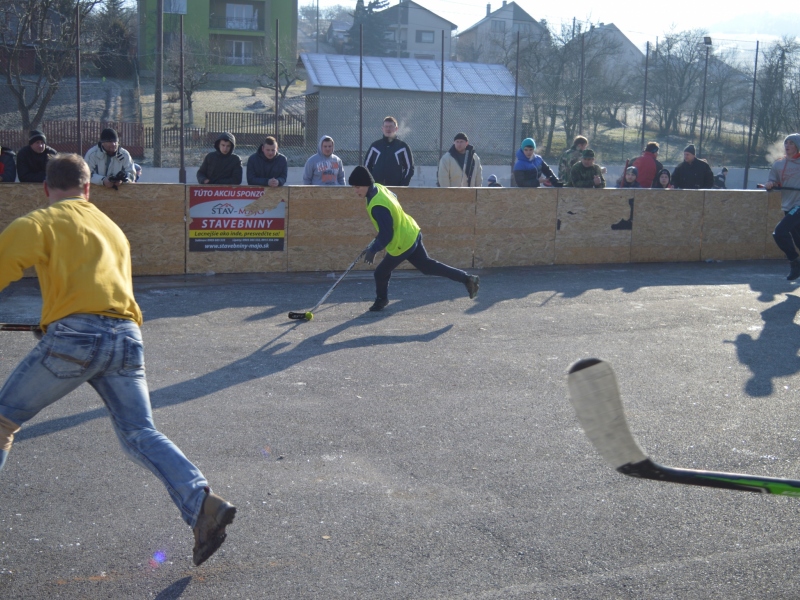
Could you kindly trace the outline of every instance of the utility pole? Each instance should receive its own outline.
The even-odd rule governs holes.
[[[154,108],[153,164],[156,168],[162,167],[162,128],[163,124],[162,113],[163,73],[163,18],[164,0],[157,0],[157,15],[156,50]]]

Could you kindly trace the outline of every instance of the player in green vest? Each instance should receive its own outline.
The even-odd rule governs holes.
[[[380,311],[388,305],[388,284],[393,270],[406,260],[423,274],[442,276],[464,284],[471,299],[477,295],[479,288],[479,277],[441,263],[429,257],[423,245],[421,231],[414,219],[405,213],[399,203],[395,194],[382,185],[376,184],[370,172],[364,166],[357,166],[350,175],[348,182],[354,189],[357,196],[366,199],[366,207],[369,217],[378,233],[365,254],[365,263],[373,264],[375,255],[380,251],[386,249],[386,254],[375,270],[374,275],[376,283],[376,299],[369,311]]]

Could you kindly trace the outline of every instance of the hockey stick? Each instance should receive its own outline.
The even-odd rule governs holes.
[[[6,323],[0,323],[0,331],[31,331],[36,332],[42,330],[38,324],[28,324]]]
[[[787,187],[781,186],[775,186],[769,190],[766,190],[765,185],[766,184],[757,184],[756,188],[760,189],[764,189],[767,191],[780,191],[784,190],[791,191],[800,191],[800,188]]]
[[[322,304],[330,295],[333,291],[356,264],[366,253],[370,246],[367,246],[354,260],[347,268],[344,272],[312,309],[306,312],[288,312],[288,319],[305,320],[309,321],[313,319],[313,312],[322,305]]]
[[[630,432],[625,416],[614,371],[609,363],[593,358],[579,361],[573,364],[568,371],[568,383],[571,402],[576,411],[579,422],[593,445],[608,463],[619,472],[633,477],[684,484],[800,497],[800,481],[740,474],[667,467],[658,464],[647,457]]]

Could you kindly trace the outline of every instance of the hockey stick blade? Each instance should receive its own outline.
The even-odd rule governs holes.
[[[576,411],[578,419],[587,436],[604,459],[620,473],[634,477],[683,484],[800,497],[800,481],[778,478],[754,476],[743,474],[675,468],[659,465],[646,456],[630,432],[625,416],[615,375],[609,363],[598,359],[584,359],[573,364],[568,371],[568,384],[571,402]]]
[[[0,323],[0,331],[41,331],[40,325],[36,324],[28,324],[6,323]]]
[[[317,303],[317,304],[308,311],[303,313],[297,312],[288,312],[288,319],[303,320],[311,320],[313,317],[313,312],[317,310],[330,295],[339,284],[354,267],[361,258],[365,255],[369,248],[368,245],[353,261],[342,274],[326,293]]]

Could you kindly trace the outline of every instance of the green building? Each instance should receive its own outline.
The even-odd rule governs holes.
[[[276,19],[279,23],[279,48],[281,55],[297,57],[298,0],[187,0],[188,9],[184,19],[184,36],[200,43],[202,48],[207,46],[213,65],[213,71],[220,74],[249,76],[260,72],[259,64],[265,47],[274,55]],[[140,70],[153,72],[155,62],[157,21],[157,0],[138,0],[139,28],[139,40],[138,51]],[[168,48],[171,41],[177,40],[179,33],[179,14],[164,14],[164,49]]]

